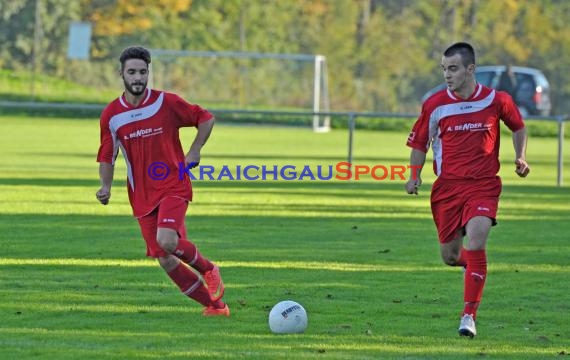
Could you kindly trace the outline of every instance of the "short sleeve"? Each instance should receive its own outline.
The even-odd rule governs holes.
[[[102,113],[100,119],[100,146],[98,152],[97,158],[97,162],[104,162],[114,164],[118,151],[118,146],[115,146],[116,139],[114,139],[114,134],[111,132],[109,124],[110,119],[109,114],[108,107]]]
[[[513,132],[515,132],[525,127],[525,125],[521,114],[519,110],[511,96],[507,93],[498,91],[497,94],[499,107],[500,117],[507,127]]]
[[[167,94],[169,105],[176,115],[176,120],[178,127],[195,127],[199,124],[207,121],[213,118],[213,114],[196,104],[191,104],[186,101],[179,96],[175,94]]]
[[[425,153],[428,151],[430,142],[429,133],[429,114],[425,104],[424,104],[420,115],[414,125],[408,137],[407,142],[407,146],[416,149]]]

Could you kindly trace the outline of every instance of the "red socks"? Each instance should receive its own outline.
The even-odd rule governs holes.
[[[177,284],[181,291],[187,296],[206,306],[219,305],[212,303],[208,290],[204,285],[200,278],[190,269],[182,263],[178,263],[180,264],[173,270],[168,273],[173,282]]]
[[[213,264],[201,255],[194,244],[187,239],[179,238],[177,247],[173,253],[176,256],[184,262],[189,265],[196,269],[199,273],[203,274],[213,268]]]
[[[487,274],[487,267],[486,250],[463,250],[461,257],[465,256],[467,266],[465,274],[464,287],[464,299],[465,305],[463,314],[472,314],[475,319],[477,310],[480,303]]]

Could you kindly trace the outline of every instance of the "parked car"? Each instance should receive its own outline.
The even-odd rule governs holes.
[[[549,116],[551,112],[550,89],[549,83],[542,71],[534,68],[514,66],[496,65],[498,66],[477,66],[475,75],[478,82],[487,86],[510,93],[523,116]],[[426,93],[422,98],[422,102],[435,93],[446,88],[446,84],[441,84]],[[509,80],[506,85],[504,80],[508,80],[509,68],[512,75],[509,86]]]

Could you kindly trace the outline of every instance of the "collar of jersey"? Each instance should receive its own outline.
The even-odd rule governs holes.
[[[124,93],[120,96],[119,100],[121,104],[123,107],[131,109],[140,107],[146,104],[149,100],[151,96],[152,91],[149,87],[145,89],[146,95],[144,99],[138,106],[134,106],[128,102],[127,101]]]
[[[454,93],[448,89],[447,88],[447,93],[450,98],[457,101],[466,101],[471,100],[477,97],[481,92],[483,88],[483,87],[481,84],[477,83],[474,91],[469,97],[465,99],[461,99],[454,95]]]

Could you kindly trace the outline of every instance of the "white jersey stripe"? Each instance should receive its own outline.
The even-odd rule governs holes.
[[[143,101],[142,104],[146,104],[149,99],[150,99],[151,93],[151,89],[149,88],[147,92],[147,96],[146,97]]]
[[[129,108],[129,105],[123,100],[123,96],[120,96],[119,99],[120,104],[124,107],[127,108]]]
[[[440,137],[440,133],[439,122],[443,119],[450,116],[467,114],[481,111],[491,105],[495,97],[495,90],[492,90],[488,96],[478,101],[467,101],[439,106],[431,113],[429,123],[429,138],[432,143],[432,148],[434,155],[434,160],[436,163],[436,173],[439,177],[441,173],[442,159],[443,158]],[[475,96],[481,92],[482,86],[478,85]]]
[[[111,134],[113,142],[113,148],[112,165],[114,165],[118,154],[118,150],[120,145],[120,141],[119,141],[116,133],[111,131]]]
[[[127,170],[127,175],[128,181],[132,191],[134,191],[135,187],[133,174],[132,170],[132,166],[129,159],[127,153],[121,143],[120,145],[121,151],[125,159]]]
[[[118,100],[122,106],[126,108],[130,108],[131,106],[126,103],[124,99],[124,95],[121,95]],[[151,93],[151,89],[147,89],[147,94],[145,98],[142,102],[143,106],[149,100]]]
[[[112,135],[114,148],[113,151],[113,164],[117,156],[119,148],[120,148],[126,162],[127,168],[127,174],[130,186],[133,191],[135,186],[134,181],[131,164],[126,151],[118,139],[117,132],[120,127],[137,121],[141,121],[149,118],[156,114],[161,108],[164,98],[164,93],[161,93],[155,102],[147,106],[126,111],[113,116],[109,122],[109,127]],[[145,98],[144,103],[149,99],[152,90],[148,88],[146,100]],[[123,104],[122,95],[119,99]]]
[[[436,166],[436,173],[438,177],[441,173],[441,169],[443,156],[443,152],[441,144],[440,136],[440,131],[438,128],[432,144],[432,150],[434,155],[434,159]]]
[[[495,95],[494,89],[488,96],[480,100],[476,101],[466,101],[452,104],[442,105],[436,108],[432,114],[436,114],[438,123],[441,118],[456,115],[461,115],[470,113],[474,113],[482,110],[486,108],[493,102]]]
[[[149,118],[156,114],[159,110],[162,104],[164,97],[164,93],[161,93],[155,102],[147,106],[126,111],[113,116],[110,120],[109,125],[111,131],[116,133],[118,129],[122,126],[129,124],[133,122],[144,120]]]

